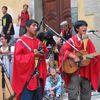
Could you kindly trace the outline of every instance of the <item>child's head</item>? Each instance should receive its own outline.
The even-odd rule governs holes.
[[[56,74],[56,68],[54,67],[50,67],[49,70],[50,75],[55,76]]]
[[[0,40],[2,44],[3,45],[8,44],[10,39],[10,37],[6,35],[0,35]]]

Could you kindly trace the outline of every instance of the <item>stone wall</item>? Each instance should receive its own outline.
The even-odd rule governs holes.
[[[32,13],[32,18],[36,20],[40,23],[41,19],[42,21],[43,15],[43,5],[42,0],[29,0],[30,9],[31,15]]]
[[[84,0],[84,3],[85,7],[84,5],[85,12],[85,16],[93,15],[94,17],[94,29],[100,30],[100,21],[99,23],[100,17],[100,0]]]
[[[17,21],[18,15],[18,13],[19,15],[23,7],[23,4],[29,4],[29,0],[0,0],[0,20],[3,14],[2,13],[2,6],[7,6],[8,8],[8,13],[10,13],[12,15],[14,23],[18,22]]]

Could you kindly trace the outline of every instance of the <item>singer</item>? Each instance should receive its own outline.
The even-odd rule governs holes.
[[[72,61],[75,62],[79,61],[78,66],[77,65],[78,69],[77,70],[69,75],[67,72],[66,74],[64,69],[63,71],[63,67],[62,70],[63,72],[64,70],[63,77],[65,81],[65,83],[68,88],[68,97],[69,99],[67,100],[78,100],[78,94],[80,98],[79,100],[91,100],[91,84],[94,90],[97,90],[98,86],[98,78],[99,80],[98,76],[100,76],[96,73],[98,73],[97,64],[93,59],[91,60],[89,65],[83,67],[79,67],[81,66],[79,57],[76,55],[74,54],[78,51],[74,50],[73,49],[73,48],[65,42],[61,49],[60,48],[59,60],[59,64],[62,65],[62,60],[63,59],[65,60],[63,62],[65,62],[69,61],[68,64],[69,62],[70,67],[72,67],[73,69],[72,63],[69,60],[70,58],[74,60]],[[87,40],[84,44],[82,37],[83,34],[86,34],[87,28],[88,25],[86,21],[82,20],[78,20],[76,23],[75,22],[74,29],[76,33],[76,35],[72,36],[68,41],[80,51],[82,50],[86,50],[89,53],[95,52],[95,48],[91,40],[87,38]],[[64,54],[63,58],[62,58],[62,53]],[[69,67],[67,66],[65,65],[65,67]]]
[[[46,76],[47,71],[46,68],[46,63],[45,61],[46,55],[48,51],[48,50],[44,44],[38,39],[36,37],[37,32],[36,30],[38,26],[38,22],[32,19],[31,19],[27,21],[25,25],[27,31],[25,35],[21,36],[16,43],[15,47],[14,60],[13,70],[12,85],[13,89],[16,94],[16,100],[42,100],[42,94],[43,88],[45,84],[46,78],[47,74]],[[37,74],[34,75],[31,79],[29,83],[25,89],[24,88],[24,92],[23,89],[25,84],[30,77],[33,72],[34,72],[36,65],[35,57],[36,58],[41,58],[42,60],[42,61],[39,66],[38,69],[39,74],[37,78]]]

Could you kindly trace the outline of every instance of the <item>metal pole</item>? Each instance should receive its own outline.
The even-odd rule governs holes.
[[[53,34],[57,36],[66,42],[68,44],[74,49],[79,52],[79,50],[70,43],[64,38],[60,35],[54,30],[46,24],[44,23],[46,27],[47,27],[53,32],[55,33]]]

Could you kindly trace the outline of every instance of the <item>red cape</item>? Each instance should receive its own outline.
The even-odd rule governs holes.
[[[16,97],[20,97],[19,96],[21,93],[26,82],[29,78],[30,76],[33,72],[35,68],[34,66],[35,60],[34,54],[33,50],[38,48],[38,44],[41,42],[37,39],[33,39],[26,36],[22,36],[21,38],[32,50],[32,52],[31,52],[25,47],[21,41],[18,41],[15,46],[14,59],[13,70],[12,83],[12,87],[15,93],[16,93]],[[45,60],[46,54],[48,51],[46,47],[47,46],[43,46],[43,48],[45,52],[44,57],[38,69],[38,70],[40,73],[40,79],[41,77],[44,81],[44,86],[45,84],[45,82],[47,74],[46,64]],[[34,77],[34,81],[33,81],[29,83],[29,84],[30,89],[32,85],[32,89],[36,89],[37,83],[36,79]]]
[[[91,81],[91,83],[94,89],[97,90],[98,88],[98,82],[99,76],[100,66],[100,62],[99,61],[100,57],[96,57],[96,59],[95,60],[91,60],[89,65],[87,66],[82,67],[80,70],[80,74],[81,76],[86,78]],[[66,60],[69,54],[69,53],[73,51],[73,48],[69,45],[66,43],[65,42],[63,46],[60,50],[59,57],[59,66],[63,65],[62,64],[62,59],[64,53],[64,62]],[[95,52],[95,48],[91,40],[89,39],[87,43],[87,47],[86,50],[88,53],[92,53]],[[70,79],[68,74],[66,72],[63,76],[63,77],[65,81],[66,86],[68,86]],[[74,44],[77,49],[80,50],[84,50],[83,42],[81,46],[79,45]],[[75,34],[72,38],[74,42],[74,43],[78,43],[78,39],[76,39],[76,35]],[[71,40],[69,39],[68,41],[72,44],[73,44]],[[60,69],[61,73],[62,71],[62,66]],[[76,71],[76,74],[78,74],[78,71]]]

